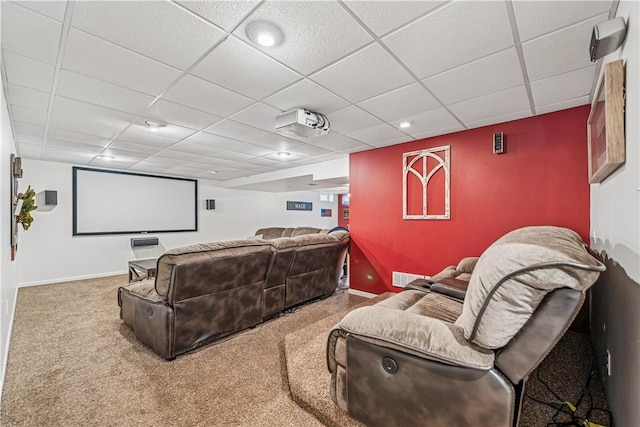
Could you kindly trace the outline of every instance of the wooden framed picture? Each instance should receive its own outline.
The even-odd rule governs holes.
[[[623,59],[605,64],[604,72],[596,90],[587,122],[589,183],[600,183],[616,169],[625,162],[625,140],[624,115],[625,101],[624,97],[625,89],[625,68]]]

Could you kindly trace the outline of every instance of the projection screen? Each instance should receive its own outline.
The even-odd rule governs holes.
[[[197,180],[79,167],[73,167],[73,236],[90,235],[197,231]]]

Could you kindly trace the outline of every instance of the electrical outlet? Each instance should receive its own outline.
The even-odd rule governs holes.
[[[609,350],[607,348],[607,372],[608,376],[611,376],[612,374],[611,361],[611,354]]]

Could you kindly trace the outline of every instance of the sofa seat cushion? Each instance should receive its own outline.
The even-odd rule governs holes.
[[[359,308],[349,313],[341,320],[336,329],[356,335],[363,340],[424,358],[454,365],[486,370],[491,369],[494,363],[494,353],[470,343],[465,339],[463,329],[445,319],[453,319],[461,310],[460,303],[435,294],[428,294],[418,291],[405,291],[373,306]],[[335,355],[337,363],[346,366],[345,353],[339,340],[329,340],[329,345],[339,346],[329,351]],[[430,317],[431,314],[438,317]]]
[[[579,235],[570,229],[548,226],[534,226],[518,229],[505,235],[490,246],[482,255],[476,265],[468,287],[462,313],[456,324],[464,329],[464,336],[475,343],[488,349],[496,349],[505,346],[529,319],[547,293],[558,288],[569,288],[584,291],[594,283],[604,266],[588,253]],[[502,285],[492,292],[493,287],[502,281]],[[513,274],[513,276],[504,281],[504,278]]]
[[[133,283],[123,288],[131,293],[131,294],[144,299],[155,302],[164,302],[167,300],[165,298],[157,293],[155,289],[155,281],[153,278]]]

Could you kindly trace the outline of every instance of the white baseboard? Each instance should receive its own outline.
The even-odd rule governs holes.
[[[102,273],[90,275],[69,277],[52,279],[30,282],[26,282],[18,283],[18,287],[25,287],[43,285],[52,284],[71,281],[75,281],[89,279],[105,277],[109,276],[122,275],[127,274],[127,270],[121,271]]]
[[[12,333],[12,328],[14,323],[16,304],[17,306],[17,287],[16,287],[14,296],[13,301],[13,307],[11,312],[12,314],[10,319],[9,326],[7,333],[7,339],[6,346],[2,361],[2,366],[0,366],[0,403],[1,405],[5,376],[6,378],[6,373],[8,358],[10,344]]]
[[[372,298],[377,296],[377,294],[375,294],[358,290],[353,289],[349,288],[348,293],[351,294],[367,298]]]

